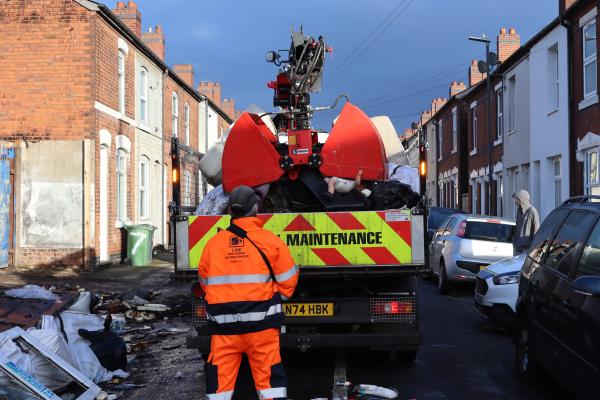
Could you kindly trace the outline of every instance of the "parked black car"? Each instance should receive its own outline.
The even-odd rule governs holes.
[[[517,372],[524,381],[531,381],[538,375],[542,366],[568,387],[577,396],[586,399],[598,399],[600,395],[600,196],[582,196],[569,199],[546,218],[535,236],[521,272],[517,305],[517,321],[515,333]]]

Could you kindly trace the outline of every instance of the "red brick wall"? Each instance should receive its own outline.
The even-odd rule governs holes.
[[[93,63],[95,54],[91,29],[92,13],[70,0],[40,0],[36,1],[0,1],[0,89],[0,137],[5,140],[19,140],[22,134],[29,140],[60,139],[78,140],[91,137],[93,118],[90,107],[93,102],[92,86],[94,81]]]
[[[489,162],[488,150],[487,115],[486,92],[486,85],[483,84],[463,101],[467,111],[466,115],[467,121],[466,128],[466,132],[468,140],[468,151],[469,155],[468,162],[468,175],[471,171],[480,169],[487,166]],[[476,145],[477,153],[471,156],[470,153],[473,148],[473,139],[471,117],[475,111],[478,120],[477,127],[477,143]],[[501,144],[493,147],[492,156],[492,168],[497,163],[501,161],[503,148]],[[495,117],[496,115],[495,101],[492,101],[491,108],[492,130],[491,135],[492,144],[496,137]],[[492,199],[492,210],[476,210],[480,212],[484,211],[493,216],[496,212],[496,201],[495,196]],[[473,101],[477,101],[477,105],[473,110],[470,107]],[[470,197],[472,188],[469,184],[469,195]]]
[[[572,107],[571,111],[573,128],[571,133],[572,149],[576,151],[577,140],[583,138],[589,131],[600,135],[600,104],[596,104],[588,107],[580,111],[578,107],[579,102],[583,100],[583,46],[582,42],[583,38],[582,30],[579,26],[579,19],[589,12],[592,8],[600,6],[599,1],[588,1],[586,5],[578,8],[569,19],[571,23],[572,51]],[[584,194],[584,163],[576,161],[575,154],[571,154],[571,181],[572,195],[580,195]],[[597,15],[596,19],[597,37],[600,32],[600,19]],[[600,57],[597,62],[598,72],[597,76],[600,77]],[[598,49],[597,54],[600,54],[600,40],[597,40]],[[598,90],[600,94],[600,84]]]
[[[125,121],[114,117],[100,111],[96,111],[96,124],[95,129],[96,135],[102,129],[106,129],[112,134],[112,142],[108,154],[108,252],[112,259],[118,259],[122,251],[122,239],[123,231],[115,226],[117,219],[116,184],[116,154],[117,150],[115,140],[117,135],[126,136],[131,142],[131,147],[128,159],[127,172],[127,217],[133,221],[136,210],[136,205],[134,199],[136,180],[135,128]],[[118,40],[120,35],[99,16],[95,16],[94,23],[96,58],[96,101],[118,112],[119,107],[118,90]],[[135,49],[132,43],[128,43],[129,51],[126,55],[125,94],[125,115],[131,119],[135,118]],[[100,172],[100,145],[96,141],[96,205],[95,209],[96,217],[96,249],[100,247],[100,196],[99,192]]]

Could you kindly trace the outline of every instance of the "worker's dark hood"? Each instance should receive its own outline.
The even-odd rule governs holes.
[[[531,205],[530,194],[525,190],[520,190],[513,194],[513,197],[519,206],[522,210],[526,210],[531,207]]]

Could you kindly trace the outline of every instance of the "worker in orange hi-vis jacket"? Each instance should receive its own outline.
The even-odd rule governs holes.
[[[242,355],[247,355],[258,394],[260,399],[287,399],[286,378],[280,355],[280,328],[284,319],[282,301],[292,296],[298,280],[298,269],[294,264],[289,249],[278,236],[262,228],[263,222],[257,217],[258,201],[254,190],[246,186],[239,186],[232,191],[229,203],[229,212],[232,218],[230,226],[209,240],[203,251],[199,266],[199,280],[205,293],[207,320],[212,335],[211,351],[205,366],[206,392],[210,400],[228,400],[232,398]]]

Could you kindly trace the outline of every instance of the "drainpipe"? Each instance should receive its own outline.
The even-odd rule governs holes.
[[[204,106],[205,116],[205,130],[204,134],[205,134],[205,155],[207,152],[209,147],[208,146],[209,134],[208,129],[209,131],[209,124],[208,120],[209,116],[209,103],[207,98],[205,96],[204,100],[205,108]],[[202,182],[203,188],[203,195],[206,196],[207,192],[207,186],[205,182],[205,181],[204,177]]]
[[[161,113],[161,116],[162,148],[161,149],[162,155],[161,172],[161,183],[162,181],[161,191],[162,194],[161,203],[163,203],[162,209],[162,213],[161,218],[163,246],[167,249],[168,236],[166,230],[166,214],[167,204],[165,204],[166,193],[162,193],[166,188],[165,171],[165,153],[164,149],[165,141],[164,116],[165,94],[165,82],[168,75],[168,69],[164,69],[162,76],[162,80]]]
[[[572,115],[574,108],[573,104],[572,83],[572,35],[571,29],[572,23],[567,18],[561,18],[561,24],[567,31],[567,37],[568,77],[568,111],[567,115],[568,121],[569,164],[569,195],[574,197],[575,177],[576,162],[575,150],[576,152],[574,126]]]
[[[440,196],[441,192],[439,189],[439,180],[438,176],[439,172],[439,152],[442,150],[438,148],[439,142],[439,134],[440,136],[439,127],[439,121],[435,120],[435,130],[436,136],[435,134],[436,154],[434,155],[436,162],[435,160],[436,167],[435,176],[436,188],[435,186],[436,194],[436,206],[439,206],[440,202]]]

